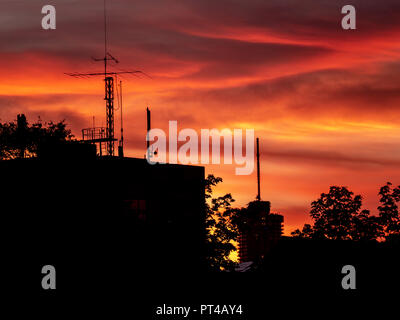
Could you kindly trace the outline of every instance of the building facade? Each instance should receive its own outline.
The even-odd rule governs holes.
[[[283,215],[275,214],[270,213],[270,203],[267,201],[255,201],[250,203],[245,213],[247,216],[245,220],[245,224],[241,229],[238,241],[238,254],[240,263],[244,262],[255,261],[263,258],[277,243],[281,237],[283,232]]]

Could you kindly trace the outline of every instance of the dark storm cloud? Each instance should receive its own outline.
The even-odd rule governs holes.
[[[338,38],[336,37],[356,38],[399,28],[400,20],[400,3],[396,0],[386,0],[378,2],[371,0],[354,0],[351,4],[357,8],[357,32],[343,32],[340,27],[341,14],[340,9],[349,2],[340,0],[335,1],[329,0],[318,1],[304,0],[273,1],[255,0],[244,1],[240,0],[225,0],[213,1],[207,0],[171,1],[167,0],[147,1],[119,1],[108,2],[109,13],[110,41],[115,46],[135,47],[148,40],[159,44],[158,49],[162,49],[165,42],[183,48],[185,38],[174,38],[162,33],[168,30],[178,30],[183,33],[187,30],[212,33],[220,29],[236,29],[257,28],[261,30],[272,31],[285,37],[315,39],[325,37]],[[70,1],[56,0],[51,2],[57,9],[58,26],[55,32],[44,32],[40,27],[42,1],[37,0],[27,1],[3,1],[0,7],[3,17],[0,25],[5,32],[1,32],[0,39],[11,51],[36,48],[40,43],[50,49],[66,49],[73,46],[77,50],[88,50],[101,47],[103,34],[102,1],[89,0],[83,1]],[[129,36],[140,31],[141,39]],[[159,33],[150,31],[156,29]]]
[[[203,1],[190,0],[187,5],[191,7],[197,19],[192,17],[190,21],[182,17],[181,25],[186,20],[187,24],[191,23],[198,27],[205,25],[207,20],[212,21],[209,25],[209,30],[223,26],[249,27],[264,28],[279,34],[297,38],[318,38],[322,36],[337,37],[359,37],[360,35],[371,36],[371,33],[380,33],[389,29],[398,28],[400,24],[400,3],[396,0],[383,0],[378,3],[373,0],[355,0],[350,2],[342,0],[321,0],[317,1],[311,0],[289,0],[283,1],[279,0],[267,1],[261,0],[243,1],[239,0]],[[342,17],[341,8],[348,3],[356,7],[358,27],[357,33],[344,33],[339,26]]]
[[[261,20],[259,10],[267,12],[271,10],[259,1],[249,2],[244,6],[235,0],[230,3],[224,1],[212,3],[207,1],[186,2],[172,1],[151,1],[147,2],[137,1],[130,3],[114,1],[109,3],[109,44],[118,57],[128,66],[137,66],[151,72],[171,66],[171,61],[193,63],[202,67],[188,78],[199,79],[222,78],[256,73],[262,67],[276,66],[281,63],[289,64],[331,54],[332,50],[319,45],[312,46],[271,43],[255,43],[226,39],[213,39],[206,36],[197,36],[186,32],[186,29],[207,30],[211,25],[231,26],[235,28],[243,24],[254,25],[251,19],[252,15],[256,23]],[[102,66],[90,63],[90,57],[100,57],[103,50],[103,36],[102,1],[54,1],[57,10],[57,31],[45,31],[40,28],[41,13],[41,2],[35,0],[22,6],[18,3],[10,2],[4,7],[5,13],[13,23],[7,24],[8,32],[0,33],[0,43],[6,44],[2,49],[3,53],[16,53],[31,52],[44,55],[47,60],[54,58],[64,60],[64,64],[77,65],[80,69],[87,65],[85,70],[93,70]],[[294,23],[284,19],[278,24]],[[273,26],[275,22],[267,19],[265,23],[269,21]]]

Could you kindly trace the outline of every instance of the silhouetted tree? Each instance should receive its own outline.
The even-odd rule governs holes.
[[[236,248],[232,242],[237,239],[238,234],[236,226],[232,223],[231,218],[235,211],[230,205],[235,201],[230,194],[215,198],[212,198],[212,188],[222,181],[222,178],[212,175],[208,175],[205,182],[206,197],[206,257],[209,269],[214,271],[231,270],[237,265],[228,257],[232,251],[236,251]],[[209,199],[210,205],[207,201]]]
[[[294,237],[311,239],[312,238],[316,238],[316,236],[314,233],[313,227],[309,224],[304,224],[303,228],[302,230],[298,229],[297,229],[290,234]]]
[[[305,224],[302,231],[296,229],[291,235],[304,238],[342,240],[371,240],[376,239],[382,235],[381,221],[378,217],[370,216],[369,210],[362,210],[362,196],[356,195],[345,187],[331,186],[328,193],[322,193],[319,199],[311,203],[311,208],[310,215],[314,221],[314,226]]]
[[[388,182],[385,186],[381,187],[379,192],[381,205],[378,208],[379,212],[379,216],[382,224],[385,237],[389,238],[400,234],[400,220],[398,206],[397,204],[400,200],[400,186],[396,187],[392,189],[392,183]]]
[[[354,216],[352,222],[352,226],[350,232],[350,238],[355,241],[364,240],[376,240],[383,236],[383,229],[381,221],[379,217],[371,215],[369,210],[362,210],[359,214]]]
[[[20,158],[33,157],[37,156],[38,151],[41,145],[45,143],[56,143],[71,140],[73,136],[70,129],[66,129],[65,120],[56,123],[52,122],[46,123],[43,124],[40,118],[30,126],[24,114],[22,114],[17,116],[17,121],[0,123],[0,160],[4,160]]]

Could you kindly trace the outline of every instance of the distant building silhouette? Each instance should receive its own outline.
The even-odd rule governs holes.
[[[254,201],[249,204],[246,214],[249,216],[247,220],[247,227],[240,233],[238,241],[238,253],[240,263],[244,262],[255,261],[262,258],[275,246],[282,235],[283,229],[283,216],[278,214],[270,214],[270,202],[266,201]]]

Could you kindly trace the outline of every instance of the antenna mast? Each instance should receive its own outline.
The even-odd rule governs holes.
[[[147,159],[151,159],[152,155],[152,152],[150,150],[150,146],[149,135],[151,128],[151,112],[147,106],[146,110],[147,116],[147,150]]]
[[[260,162],[259,145],[259,140],[258,136],[256,140],[257,156],[257,198],[256,196],[257,201],[259,201],[261,200],[260,191]]]
[[[111,60],[118,64],[120,62],[108,52],[107,25],[107,13],[106,0],[104,0],[104,58],[99,59],[91,58],[95,61],[104,61],[104,73],[99,72],[89,73],[65,73],[68,75],[73,77],[82,78],[93,76],[104,76],[105,88],[106,114],[106,128],[88,128],[82,130],[83,139],[95,143],[99,143],[99,152],[102,156],[102,143],[105,143],[106,147],[106,154],[109,156],[114,156],[114,142],[118,140],[114,136],[114,77],[120,74],[131,74],[135,75],[140,73],[147,76],[146,74],[138,70],[132,71],[110,72],[107,69],[108,61]],[[120,146],[123,146],[122,112],[122,106],[121,107],[121,135]],[[122,104],[122,96],[120,100]],[[122,92],[122,85],[121,87],[120,86]]]
[[[118,149],[118,153],[119,157],[124,157],[123,146],[124,139],[123,136],[123,115],[122,96],[122,81],[120,81],[119,86],[119,98],[120,116],[120,121],[121,125],[120,130],[120,139]]]
[[[107,35],[107,21],[106,0],[104,0],[104,69],[105,69],[104,73],[104,77],[106,78],[107,72]]]

